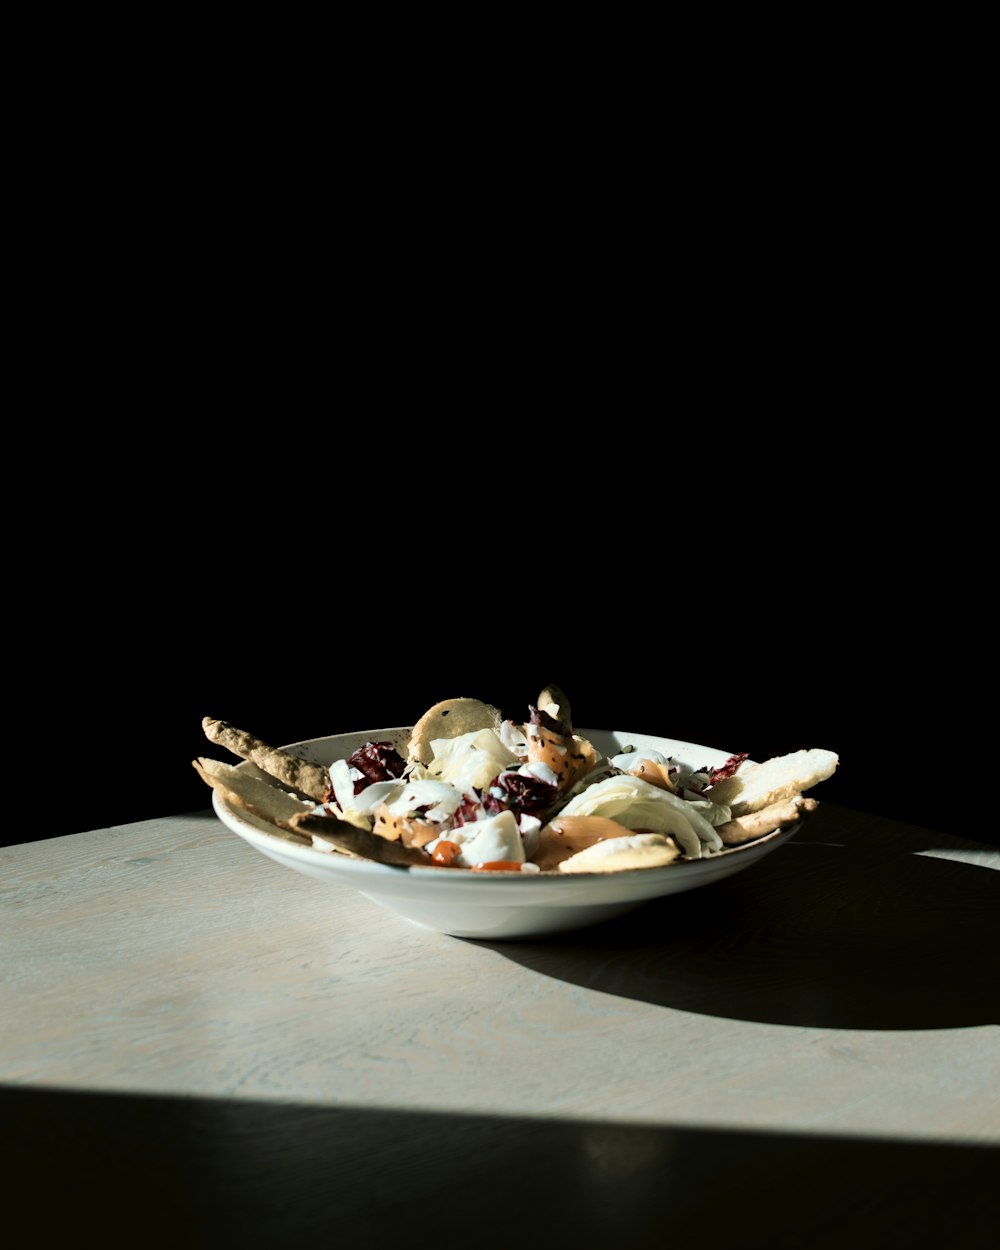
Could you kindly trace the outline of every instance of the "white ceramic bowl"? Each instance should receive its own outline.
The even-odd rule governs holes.
[[[527,938],[582,927],[624,914],[651,899],[704,886],[744,870],[794,835],[800,824],[790,825],[746,846],[728,849],[701,860],[677,862],[664,867],[589,874],[472,873],[435,868],[390,866],[314,849],[282,838],[264,821],[228,804],[213,790],[212,803],[220,820],[248,843],[278,863],[312,877],[348,886],[417,925],[457,937],[487,939]],[[728,756],[724,751],[667,738],[629,732],[579,729],[604,755],[614,755],[627,745],[655,748],[696,768],[722,765]],[[325,765],[349,756],[366,741],[389,740],[404,748],[411,729],[398,727],[355,732],[289,744],[286,749]]]

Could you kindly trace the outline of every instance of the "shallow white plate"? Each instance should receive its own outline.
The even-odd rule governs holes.
[[[794,835],[801,821],[745,846],[729,849],[702,860],[678,862],[659,868],[585,874],[485,874],[433,868],[389,866],[311,848],[279,837],[268,823],[228,804],[213,790],[212,803],[221,821],[248,843],[278,863],[312,877],[352,887],[376,903],[418,925],[454,936],[485,939],[524,938],[582,927],[621,915],[648,900],[701,887],[743,870]],[[604,755],[616,754],[625,746],[652,747],[695,768],[722,765],[728,757],[724,751],[672,739],[629,732],[579,729]],[[285,749],[325,765],[347,757],[366,742],[392,740],[404,755],[410,728],[398,727],[355,732],[289,744]]]

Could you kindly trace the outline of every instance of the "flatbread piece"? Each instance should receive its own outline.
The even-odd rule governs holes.
[[[502,715],[499,709],[479,700],[470,698],[451,698],[439,702],[427,710],[414,725],[407,748],[408,758],[427,765],[432,759],[431,742],[437,739],[458,737],[465,734],[488,728],[498,732],[502,723]]]
[[[719,782],[706,792],[712,802],[728,806],[734,818],[761,810],[773,804],[800,794],[832,776],[840,762],[838,757],[832,750],[810,749],[773,757],[759,764],[743,764],[734,775]]]

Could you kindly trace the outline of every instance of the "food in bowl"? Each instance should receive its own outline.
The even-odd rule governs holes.
[[[718,767],[694,768],[649,747],[627,746],[607,757],[573,727],[569,700],[557,686],[547,686],[522,720],[506,719],[496,707],[473,698],[446,699],[427,709],[404,738],[372,740],[327,767],[269,743],[227,722],[206,717],[202,727],[208,739],[244,761],[237,766],[206,757],[192,761],[197,771],[227,802],[266,821],[278,836],[321,850],[394,865],[480,873],[604,873],[656,867],[711,857],[800,821],[818,805],[806,792],[834,774],[840,760],[832,750],[806,749],[755,764],[742,752]]]

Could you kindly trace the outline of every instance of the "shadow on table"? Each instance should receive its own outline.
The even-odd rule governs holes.
[[[1000,983],[992,966],[1000,923],[1000,872],[989,868],[915,853],[958,840],[868,817],[841,841],[837,813],[816,815],[795,838],[741,874],[695,891],[655,900],[634,913],[588,929],[535,942],[478,942],[537,972],[603,992],[697,1013],[768,1023],[848,1029],[935,1029],[991,1024],[1000,1021]]]
[[[999,1154],[994,1148],[810,1135],[586,1122],[45,1090],[0,1087],[0,1114],[4,1127],[0,1158],[5,1221],[34,1246],[161,1248],[280,1247],[450,1247],[630,1250],[668,1246],[810,1247],[959,1245],[965,1250],[996,1244],[992,1194]]]

